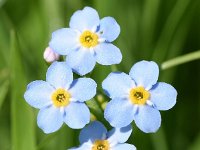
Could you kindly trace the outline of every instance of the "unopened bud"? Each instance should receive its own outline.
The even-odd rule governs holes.
[[[55,61],[59,60],[60,56],[60,55],[56,53],[49,47],[47,47],[44,52],[43,57],[44,58],[46,62],[51,63]]]
[[[101,107],[104,111],[106,107],[108,103],[108,102],[105,102],[101,104]]]
[[[98,99],[99,103],[103,103],[105,101],[103,95],[102,94],[98,94],[97,97],[97,101]]]

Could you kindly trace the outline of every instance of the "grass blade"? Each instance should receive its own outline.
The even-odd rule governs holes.
[[[34,122],[32,109],[28,106],[23,98],[23,94],[25,90],[26,81],[23,69],[23,64],[21,60],[23,60],[24,59],[20,58],[20,54],[19,47],[16,35],[14,31],[12,31],[11,34],[11,52],[10,57],[11,85],[11,125],[12,145],[12,150],[35,150],[35,139]]]
[[[189,62],[195,60],[200,59],[200,50],[187,54],[183,55],[184,56],[179,56],[170,60],[166,61],[163,63],[162,62],[161,68],[164,70],[169,68],[174,67],[181,64]]]

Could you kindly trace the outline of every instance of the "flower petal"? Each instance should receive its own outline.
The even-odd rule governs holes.
[[[154,85],[152,89],[150,89],[151,97],[151,99],[150,99],[158,110],[167,110],[173,107],[176,103],[177,92],[176,89],[169,84],[162,82],[160,82],[155,85]]]
[[[112,143],[110,144],[114,143],[116,144],[121,143],[125,143],[128,139],[130,136],[132,132],[132,128],[131,124],[127,126],[122,128],[114,128],[110,131],[108,133],[108,139],[109,143]]]
[[[107,121],[114,127],[118,127],[119,128],[124,127],[128,125],[133,121],[135,112],[134,109],[134,105],[132,105],[130,101],[128,99],[116,98],[112,100],[107,104],[107,105],[104,112],[104,116]]]
[[[94,49],[96,53],[95,58],[96,56],[96,60],[99,64],[106,65],[118,64],[120,63],[122,59],[122,55],[119,49],[120,48],[118,48],[112,44],[108,43],[102,43],[98,45],[94,48]]]
[[[70,28],[76,29],[80,31],[88,30],[92,30],[93,28],[96,29],[99,24],[100,20],[99,21],[99,16],[96,10],[90,7],[84,7],[84,9],[83,10],[79,10],[75,12],[72,16],[70,20],[69,27],[70,25]]]
[[[64,120],[67,125],[71,128],[74,129],[78,129],[82,128],[87,124],[89,123],[90,119],[90,113],[88,108],[84,103],[74,102],[70,102],[70,103],[65,109],[65,115]]]
[[[89,124],[89,125],[82,129],[79,136],[79,140],[81,144],[86,142],[90,142],[89,141],[93,143],[94,141],[98,139],[98,140],[102,140],[100,139],[104,140],[106,138],[107,130],[104,125],[100,122],[99,121],[95,121]]]
[[[63,122],[63,114],[59,111],[61,110],[57,108],[52,105],[52,106],[44,108],[40,110],[37,118],[37,123],[40,128],[46,133],[51,133],[56,131],[62,126]]]
[[[90,143],[83,143],[82,145],[78,147],[74,147],[67,150],[88,150],[92,149],[92,144]]]
[[[57,53],[61,55],[66,55],[72,50],[76,49],[78,46],[78,34],[75,30],[68,28],[63,28],[58,30],[57,30],[52,33],[52,37],[50,42],[49,44],[50,48],[51,48]]]
[[[89,143],[84,143],[80,146],[78,147],[74,147],[67,150],[88,150],[92,149],[92,145],[93,147],[92,143],[87,142]]]
[[[34,81],[29,84],[28,84],[26,92],[25,91],[24,97],[27,103],[28,103],[32,106],[36,108],[40,108],[39,109],[49,105],[50,103],[51,105],[51,94],[54,90],[54,89],[49,83],[44,81],[38,80],[39,81]]]
[[[112,150],[136,150],[136,147],[133,145],[125,143],[126,144],[117,144],[114,148],[113,146]]]
[[[106,39],[106,41],[111,42],[113,41],[119,36],[120,32],[120,27],[116,21],[113,17],[104,17],[104,18],[100,20],[100,28],[99,32],[100,36],[101,37]]]
[[[137,86],[141,86],[145,87],[146,90],[149,90],[155,83],[156,85],[157,79],[158,81],[159,70],[158,66],[155,62],[151,61],[141,61],[137,63],[131,68],[129,75],[130,73],[130,75],[135,81],[137,85]]]
[[[78,73],[80,75],[84,75],[92,71],[96,63],[96,61],[94,57],[91,52],[87,49],[79,49],[79,50],[71,52],[68,56],[66,61],[68,65],[72,68],[74,72]]]
[[[134,118],[136,124],[139,129],[146,133],[152,133],[156,132],[159,128],[161,124],[161,117],[160,112],[156,109],[147,105],[143,105],[145,106],[139,106],[139,108],[138,112],[135,116],[135,120]]]
[[[92,98],[95,96],[96,92],[97,85],[95,81],[89,78],[80,78],[75,80],[74,80],[71,85],[71,89],[70,87],[69,91],[72,96],[72,98],[76,100],[77,101],[83,102]]]
[[[46,76],[47,83],[48,82],[52,85],[57,88],[68,88],[72,82],[73,80],[73,74],[71,68],[69,68],[67,64],[65,63],[67,62],[55,62],[48,68]]]
[[[129,93],[129,90],[133,87],[135,87],[134,81],[130,78],[130,76],[122,72],[113,72],[109,74],[103,82],[102,85],[102,87],[105,91],[108,96],[112,98],[119,97],[127,97]]]

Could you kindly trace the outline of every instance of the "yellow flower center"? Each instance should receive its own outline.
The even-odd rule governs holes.
[[[96,140],[93,145],[92,150],[110,150],[110,146],[108,141],[106,140]]]
[[[64,89],[60,88],[61,89],[57,89],[52,95],[52,98],[53,104],[57,107],[67,106],[69,104],[70,100],[69,100],[71,97],[70,93]]]
[[[144,105],[149,98],[150,97],[150,93],[147,91],[142,87],[137,87],[132,89],[131,90],[129,96],[131,101],[133,104]]]
[[[79,41],[80,39],[80,43],[83,44],[81,45],[88,48],[96,46],[98,43],[98,35],[95,33],[88,31],[84,31],[81,35]]]

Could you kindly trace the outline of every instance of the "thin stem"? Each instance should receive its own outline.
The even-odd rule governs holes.
[[[197,51],[189,53],[190,54],[186,54],[182,56],[179,56],[170,60],[163,62],[161,66],[162,70],[164,70],[175,66],[189,62],[195,60],[200,59],[200,50],[197,50]]]
[[[118,71],[118,69],[116,65],[111,65],[111,71],[116,72],[114,71]]]

